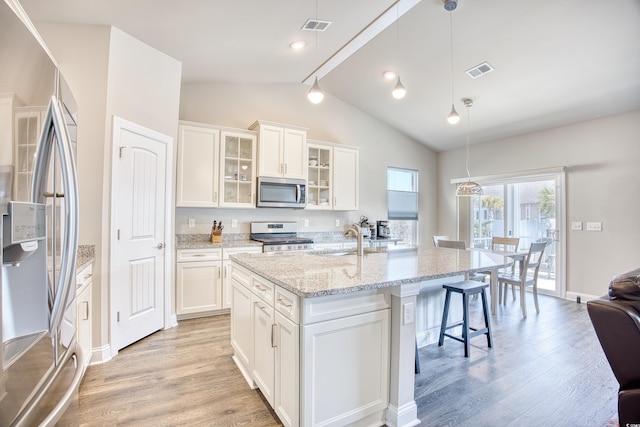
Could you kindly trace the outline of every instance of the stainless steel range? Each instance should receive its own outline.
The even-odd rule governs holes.
[[[310,250],[314,248],[312,239],[299,237],[297,235],[298,224],[295,222],[252,222],[250,225],[250,239],[263,243],[263,252],[299,251]]]

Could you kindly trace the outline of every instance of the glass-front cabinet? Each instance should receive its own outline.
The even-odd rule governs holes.
[[[332,172],[333,162],[333,147],[319,143],[315,143],[307,139],[308,155],[308,173],[307,192],[308,196],[307,209],[332,209],[333,205],[333,184],[332,180],[333,176]]]
[[[256,134],[252,132],[240,132],[221,130],[220,182],[222,183],[220,207],[255,207],[256,179]]]
[[[14,195],[13,200],[22,201],[30,201],[31,191],[31,183],[33,174],[34,158],[42,126],[43,107],[25,107],[23,108],[17,108],[15,114],[15,165]]]

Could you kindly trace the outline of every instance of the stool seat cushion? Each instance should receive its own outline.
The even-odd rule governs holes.
[[[449,284],[444,284],[443,287],[444,289],[448,289],[455,292],[464,293],[474,293],[479,292],[483,289],[488,287],[489,285],[485,283],[473,280],[464,280],[466,281],[457,282]]]

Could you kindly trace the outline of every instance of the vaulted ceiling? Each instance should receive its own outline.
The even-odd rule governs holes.
[[[473,144],[640,109],[640,2],[636,0],[597,1],[585,0],[533,1],[459,0],[454,12],[445,11],[442,0],[226,0],[120,0],[98,1],[76,0],[20,0],[36,26],[43,21],[112,25],[183,63],[183,82],[233,82],[251,84],[288,83],[311,84],[317,74],[322,89],[440,152],[465,145],[468,113]],[[382,77],[385,70],[397,71],[408,94],[399,101],[390,96],[394,83]],[[309,17],[333,22],[323,33],[300,29]],[[495,69],[474,80],[465,71],[486,61]],[[463,119],[454,127],[445,122],[452,104],[452,81],[454,105]],[[289,49],[290,42],[304,40],[307,46],[297,53]],[[461,98],[471,98],[475,105],[467,111]]]

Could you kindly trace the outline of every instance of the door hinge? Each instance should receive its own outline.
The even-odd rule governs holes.
[[[116,313],[116,318],[117,322],[120,322],[120,313],[118,310]]]
[[[122,146],[120,147],[119,148],[119,158],[122,158],[123,156],[123,150],[127,147]]]

